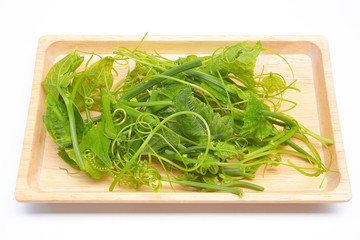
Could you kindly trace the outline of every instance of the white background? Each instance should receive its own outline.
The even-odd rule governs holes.
[[[360,239],[360,161],[359,157],[360,131],[359,109],[360,85],[360,6],[359,1],[344,0],[340,1],[259,1],[231,1],[225,0],[209,1],[182,0],[173,2],[152,0],[146,1],[109,1],[105,0],[89,1],[62,0],[54,1],[39,0],[23,1],[0,0],[0,94],[1,114],[0,121],[0,239],[151,239],[155,238],[184,239],[329,239]],[[14,192],[21,151],[31,90],[38,38],[46,34],[130,34],[143,35],[146,31],[152,34],[179,35],[204,34],[208,35],[231,34],[243,35],[250,34],[266,34],[270,35],[293,34],[319,34],[327,36],[329,43],[340,119],[353,194],[353,199],[349,203],[316,205],[237,205],[223,206],[220,212],[204,213],[205,209],[200,206],[197,213],[191,213],[188,205],[175,210],[172,205],[160,206],[141,206],[93,204],[84,205],[76,204],[31,204],[17,203],[14,197]]]

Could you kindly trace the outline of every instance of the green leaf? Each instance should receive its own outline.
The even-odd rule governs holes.
[[[232,136],[233,132],[233,120],[231,116],[225,116],[221,117],[218,113],[213,113],[210,128],[212,136],[212,139],[217,140],[224,140],[224,141],[228,139]]]
[[[192,181],[200,182],[199,177],[198,175],[192,172],[184,172],[182,176],[183,177],[176,177],[177,180]]]
[[[218,72],[222,76],[232,74],[241,79],[244,85],[251,88],[255,86],[254,75],[254,70],[256,63],[257,58],[260,53],[263,49],[261,44],[262,43],[258,42],[253,46],[247,42],[241,42],[233,46],[225,48],[223,52],[216,55],[209,61],[200,68],[201,71],[207,72],[214,76],[218,77]]]
[[[85,98],[90,98],[94,100],[94,105],[98,104],[99,98],[99,93],[98,89],[103,88],[110,90],[113,83],[113,79],[112,70],[115,59],[109,56],[107,56],[94,63],[88,68],[85,70],[85,74],[81,81],[76,94],[74,102],[79,109],[84,109],[84,104]],[[72,86],[75,86],[76,82],[79,81],[81,74],[77,74],[73,81]]]
[[[171,131],[165,130],[163,130],[154,135],[150,141],[149,142],[146,148],[144,149],[143,154],[149,153],[153,151],[157,151],[165,147],[169,146],[169,144],[163,139],[165,138],[172,146],[177,147],[180,143],[180,139],[179,135]]]
[[[90,97],[90,95],[95,89],[100,88],[104,88],[110,90],[113,83],[113,79],[112,70],[115,59],[109,56],[101,59],[91,65],[86,70],[85,75],[78,89],[78,93],[83,97]],[[79,80],[80,74],[78,74],[74,80],[73,85]]]
[[[162,82],[162,88],[159,89],[159,92],[167,97],[171,99],[173,99],[182,91],[188,87],[188,86],[182,83],[177,82],[172,80],[166,80]]]
[[[72,167],[74,168],[78,167],[78,164],[73,160],[72,160],[66,152],[65,150],[59,150],[57,154],[68,164]],[[75,157],[75,154],[74,155]]]
[[[99,158],[96,157],[91,160],[87,159],[88,158],[83,157],[83,161],[84,161],[86,175],[87,175],[96,179],[100,179],[106,172],[104,169],[104,171],[98,168],[94,167],[94,164],[99,165]],[[70,149],[65,149],[66,153],[70,159],[72,161],[76,163],[76,158],[74,150],[72,148]],[[93,161],[93,165],[91,162],[89,161]],[[91,151],[90,149],[90,153],[92,153]],[[63,159],[65,160],[64,157]]]
[[[64,148],[70,146],[72,143],[70,128],[70,124],[69,122],[67,110],[65,104],[61,103],[50,93],[46,96],[46,112],[43,118],[46,129],[49,134],[53,140],[60,148]]]
[[[199,85],[206,90],[216,98],[216,99],[221,101],[225,103],[228,103],[228,99],[226,93],[224,89],[216,86],[214,85],[210,85],[204,82]]]
[[[218,142],[215,147],[216,147],[218,151],[216,152],[214,152],[214,154],[222,159],[233,159],[236,155],[237,150],[236,150],[235,146],[226,142]]]
[[[158,112],[157,115],[162,118],[165,118],[177,112],[173,106],[168,106],[170,107],[167,107]],[[180,125],[175,121],[168,121],[166,124],[167,127],[176,133],[180,135],[182,135],[182,131],[179,129]]]
[[[269,93],[272,93],[278,90],[282,89],[286,86],[284,82],[280,77],[276,75],[271,72],[270,72],[269,76],[266,77],[260,82],[265,88]]]
[[[43,117],[44,122],[47,130],[49,134],[58,145],[60,147],[66,147],[72,144],[71,136],[70,131],[70,125],[67,111],[66,107],[64,103],[57,100],[53,95],[49,93],[46,98],[46,113]],[[88,130],[80,113],[80,112],[75,105],[73,105],[75,122],[76,127],[76,131],[79,141],[81,140],[85,132]]]
[[[187,87],[177,95],[174,101],[174,107],[176,112],[187,111],[191,111],[197,113],[203,117],[207,122],[210,122],[211,116],[211,112],[209,108],[202,102],[198,99],[193,96],[191,88]],[[182,135],[190,139],[197,140],[207,136],[206,129],[204,124],[197,116],[188,114],[187,115],[183,115],[176,117],[178,128],[182,133]]]
[[[243,47],[241,54],[236,58],[236,65],[238,65],[237,69],[232,70],[232,73],[248,82],[254,83],[253,82],[254,69],[256,64],[256,63],[258,55],[259,55],[263,48],[260,42],[258,42],[252,47],[247,46],[247,44],[244,44]]]
[[[96,83],[95,87],[98,88],[104,88],[108,90],[110,90],[112,86],[113,82],[113,76],[112,74],[113,64],[115,60],[113,57],[108,56],[106,57],[101,59],[89,67],[89,71],[87,73],[87,77],[91,79],[96,79]]]
[[[77,137],[78,141],[82,141],[81,140],[86,133],[89,129],[89,125],[86,125],[84,121],[83,117],[82,117],[80,112],[76,105],[73,104],[73,106],[75,122]]]
[[[205,183],[215,185],[217,185],[219,181],[218,182],[218,178],[217,175],[212,175],[208,174],[202,177]]]
[[[238,88],[234,88],[235,91],[239,99],[243,100],[247,100],[249,99],[251,94],[252,94],[252,92],[248,90],[242,90]]]
[[[94,126],[88,131],[83,140],[79,146],[80,153],[83,155],[83,159],[85,167],[87,174],[94,178],[99,179],[106,171],[99,168],[100,167],[109,167],[113,166],[108,153],[111,141],[104,135],[104,124],[100,122],[98,125]],[[75,153],[73,149],[66,149],[66,152],[71,159],[77,163]],[[86,151],[90,151],[90,154],[94,154],[96,156],[89,161],[89,157],[84,157]],[[98,165],[98,167],[94,167],[94,165]]]
[[[207,106],[204,102],[193,96],[192,91],[190,87],[187,87],[179,93],[176,97],[174,101],[174,107],[176,112],[185,111],[191,111],[197,113],[203,117],[206,121],[209,126],[212,137],[212,139],[217,140],[226,140],[232,136],[233,130],[233,121],[230,116],[226,116],[222,117],[217,113],[214,112],[211,107]],[[184,136],[190,139],[198,140],[207,136],[206,127],[204,123],[200,119],[194,115],[181,115],[176,118],[177,124],[177,128],[182,134]]]
[[[79,148],[82,153],[87,149],[89,149],[96,154],[96,155],[103,164],[108,167],[111,167],[112,163],[109,157],[109,149],[111,141],[111,140],[106,137],[105,134],[104,124],[101,122],[97,124],[99,125],[94,126],[88,131],[79,147]]]
[[[70,83],[74,73],[76,69],[80,66],[84,59],[84,57],[82,57],[75,51],[66,56],[55,64],[51,68],[42,84],[47,93],[51,94],[57,98],[59,94],[57,88],[59,86],[66,88]]]
[[[188,55],[186,58],[182,57],[181,57],[174,62],[177,63],[179,65],[183,64],[184,63],[192,61],[200,57],[197,56],[195,55]]]
[[[203,174],[208,172],[212,174],[217,174],[219,170],[219,166],[217,165],[212,165],[215,163],[220,161],[219,157],[210,153],[208,153],[206,158],[203,163],[201,167],[200,166],[201,171]],[[202,154],[198,156],[198,160],[200,160],[204,157]]]
[[[102,176],[107,172],[99,169],[100,168],[95,168],[89,161],[85,161],[85,168],[87,175],[96,179],[101,179],[102,177]],[[100,159],[96,157],[94,160],[96,162],[100,161],[98,160]]]
[[[244,119],[244,124],[242,129],[242,133],[246,136],[253,135],[257,138],[261,140],[269,136],[272,132],[273,128],[272,124],[267,121],[266,117],[262,115],[261,110],[269,110],[269,107],[258,99],[257,98],[254,94],[251,94],[248,102],[246,108]]]

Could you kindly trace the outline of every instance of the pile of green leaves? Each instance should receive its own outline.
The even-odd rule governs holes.
[[[138,188],[145,185],[155,191],[160,191],[163,181],[190,186],[206,191],[225,191],[241,195],[243,186],[261,191],[263,188],[248,181],[255,177],[256,171],[263,165],[287,165],[308,176],[318,176],[329,171],[329,166],[323,164],[319,154],[308,138],[310,136],[321,142],[326,148],[332,141],[313,133],[279,109],[284,100],[296,104],[283,98],[285,91],[289,89],[296,90],[294,83],[288,84],[280,74],[269,72],[254,76],[254,70],[257,58],[261,51],[268,50],[259,43],[241,42],[235,45],[218,49],[210,56],[199,57],[192,55],[172,61],[158,54],[149,54],[138,49],[132,50],[122,47],[116,49],[114,57],[99,57],[98,61],[90,65],[90,61],[94,55],[86,62],[84,71],[77,71],[85,59],[75,51],[70,53],[51,68],[42,84],[47,93],[44,121],[47,131],[59,148],[58,155],[72,167],[78,168],[88,176],[99,180],[105,174],[112,176],[114,180],[110,187],[111,192],[117,184]],[[127,77],[114,84],[114,64],[129,65]],[[295,166],[294,162],[281,160],[284,153],[299,156],[310,164],[306,167]],[[306,151],[292,141],[292,137],[301,140],[307,147]],[[135,61],[135,68],[130,68],[130,61]]]

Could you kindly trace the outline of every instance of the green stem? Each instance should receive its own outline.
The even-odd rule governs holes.
[[[247,173],[242,170],[238,168],[223,168],[224,173],[228,175],[232,175],[241,176],[247,178],[254,178],[255,176],[255,175],[251,173]]]
[[[136,96],[147,89],[157,84],[166,79],[167,78],[160,77],[156,77],[149,81],[142,84],[140,84],[135,87],[121,97],[121,100],[129,100]],[[161,75],[168,76],[172,76],[190,69],[193,68],[198,67],[202,64],[200,59],[195,59],[195,60],[176,66],[160,74]]]
[[[186,74],[193,77],[198,78],[206,82],[216,86],[222,89],[226,89],[230,94],[237,96],[237,94],[234,90],[229,87],[225,85],[218,79],[217,78],[202,72],[195,70],[189,70],[185,72],[187,73]]]
[[[182,180],[170,179],[162,177],[161,180],[185,185],[197,188],[213,190],[218,191],[224,191],[232,193],[238,195],[242,196],[242,189],[229,187],[228,186],[216,185],[199,182],[187,181]]]
[[[77,162],[81,170],[85,170],[85,166],[83,161],[82,160],[81,154],[79,149],[76,131],[75,119],[74,115],[73,104],[72,100],[67,98],[66,95],[61,87],[58,87],[58,91],[63,99],[66,107],[67,109],[69,119],[70,129],[71,136],[73,147]]]
[[[293,142],[289,139],[285,141],[287,142],[286,143],[295,150],[300,153],[305,155],[305,156],[309,158],[309,162],[310,160],[316,163],[317,162],[315,158],[308,153],[299,146]]]
[[[169,100],[163,100],[165,101],[161,101],[143,102],[133,102],[121,101],[121,103],[131,107],[146,107],[157,106],[161,106],[165,107],[171,105],[173,105],[173,102]]]
[[[71,102],[73,102],[76,96],[77,90],[79,87],[85,75],[85,71],[84,71],[79,78],[75,84],[72,90],[71,95]]]
[[[334,141],[333,140],[319,135],[315,133],[314,133],[305,127],[303,125],[299,124],[300,128],[307,134],[316,139],[332,145],[333,143],[334,145]]]
[[[119,108],[123,109],[126,113],[128,115],[135,118],[136,119],[143,113],[134,109],[129,106],[126,105],[121,102],[119,102],[114,105],[114,108]],[[152,125],[153,126],[157,124],[156,120],[153,118],[149,116],[145,115],[143,119],[146,122]]]
[[[99,116],[93,117],[89,120],[91,121],[87,120],[85,120],[85,123],[94,122],[94,123],[99,121],[103,118],[102,117],[100,114]]]
[[[232,186],[243,187],[249,188],[259,191],[263,191],[264,189],[263,187],[252,183],[241,181],[231,181],[230,183],[226,184],[225,185],[225,186],[232,187]]]
[[[265,110],[261,110],[261,113],[266,116],[275,118],[282,121],[288,125],[290,127],[297,127],[296,123],[291,119],[282,114],[278,113]]]
[[[181,154],[189,153],[189,152],[201,150],[206,150],[207,148],[212,151],[217,152],[229,152],[235,154],[239,154],[239,151],[233,151],[225,149],[221,149],[214,147],[209,147],[201,145],[197,145],[199,146],[193,146],[182,149],[178,151]],[[166,158],[175,159],[179,160],[179,155],[174,153],[165,153],[161,154],[161,156]]]
[[[149,102],[155,102],[157,100],[159,93],[156,89],[153,89],[151,92],[150,99],[149,97]],[[155,112],[154,109],[154,107],[150,106],[146,108],[145,111],[146,112]],[[154,88],[156,87],[155,85]]]
[[[85,105],[85,110],[87,118],[86,122],[92,122],[92,120],[89,109],[88,108],[88,107],[84,101]]]
[[[111,109],[111,103],[113,99],[112,98],[105,89],[102,88],[101,91],[101,111],[103,118],[104,123],[105,121],[105,129],[107,134],[111,139],[115,139],[117,135],[117,132],[112,118]]]

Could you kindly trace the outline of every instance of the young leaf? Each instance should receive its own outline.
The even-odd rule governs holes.
[[[160,93],[171,99],[173,99],[182,91],[188,87],[186,84],[185,86],[185,84],[170,80],[164,80],[162,84],[162,88],[159,89]]]
[[[69,123],[67,110],[65,104],[61,103],[50,93],[46,96],[46,112],[43,118],[46,129],[49,134],[54,141],[60,148],[64,148],[70,146],[72,142]]]
[[[108,90],[110,90],[112,86],[113,82],[113,76],[111,72],[113,68],[113,64],[115,60],[115,59],[109,56],[106,57],[101,59],[95,63],[90,66],[87,75],[88,78],[92,79],[92,82],[95,78],[96,82],[95,88],[104,88]]]
[[[205,183],[213,185],[217,185],[219,181],[217,175],[208,174],[202,177],[202,179],[203,179]]]
[[[109,90],[112,86],[113,82],[113,76],[111,72],[112,70],[115,59],[111,57],[107,56],[94,63],[88,68],[85,71],[85,75],[82,79],[77,91],[74,101],[76,106],[80,109],[84,109],[85,105],[85,98],[91,98],[94,102],[95,107],[99,101],[99,91],[96,90],[102,88]],[[74,79],[72,85],[73,87],[79,81],[81,74],[77,74]]]
[[[165,147],[169,146],[168,141],[172,146],[177,147],[178,144],[180,144],[180,139],[179,135],[171,131],[165,130],[163,131],[159,131],[157,135],[156,133],[149,142],[146,148],[145,148],[143,152],[144,154],[149,153],[150,153],[153,151],[157,151]],[[167,142],[163,139],[165,138],[167,141]]]
[[[108,167],[111,167],[112,163],[109,157],[109,149],[111,141],[105,135],[105,129],[104,124],[101,122],[94,126],[88,131],[79,147],[81,152],[83,152],[87,149],[89,149],[96,154],[96,155],[103,164]]]
[[[191,88],[187,87],[177,95],[174,101],[174,107],[176,112],[185,111],[192,111],[199,114],[208,122],[210,122],[211,116],[211,112],[209,108],[202,102],[198,99],[193,96]],[[182,115],[177,117],[176,118],[178,128],[182,133],[186,137],[190,139],[197,140],[201,138],[206,137],[206,129],[202,121],[197,117],[193,115]]]
[[[47,130],[49,134],[57,145],[61,148],[69,147],[72,143],[70,125],[67,110],[65,104],[59,101],[50,93],[46,96],[46,112],[43,118],[44,123]],[[81,140],[84,134],[87,130],[83,119],[78,109],[74,105],[74,115],[76,126],[76,132],[79,140]]]
[[[286,86],[284,82],[280,77],[276,75],[271,72],[270,72],[269,76],[266,77],[259,83],[264,86],[266,90],[270,93],[272,93],[278,90],[282,89]]]
[[[233,121],[230,116],[226,116],[222,117],[199,99],[193,96],[192,91],[190,87],[187,87],[177,95],[174,101],[174,107],[177,112],[182,111],[191,111],[197,113],[203,117],[209,125],[211,133],[213,139],[218,140],[226,140],[232,136],[233,130]],[[206,129],[204,123],[200,119],[193,115],[183,115],[176,118],[178,127],[177,127],[182,133],[186,137],[190,139],[198,140],[206,135]]]
[[[224,141],[228,139],[232,136],[234,128],[233,127],[233,120],[231,116],[225,116],[221,117],[218,113],[213,113],[211,122],[210,126],[210,130],[212,135],[213,140],[224,140]]]
[[[218,142],[215,147],[216,147],[218,151],[214,152],[214,154],[222,159],[233,159],[236,155],[237,150],[236,150],[235,146],[226,142]]]
[[[206,90],[211,94],[217,99],[225,103],[228,103],[228,99],[225,90],[219,87],[212,85],[212,86],[206,83],[201,83],[200,86]]]
[[[71,159],[65,150],[59,150],[57,154],[68,164],[72,167],[74,168],[79,166],[78,165],[75,161]],[[74,155],[75,157],[75,154]]]
[[[217,77],[219,72],[221,76],[232,74],[241,79],[245,86],[251,88],[255,86],[254,75],[254,70],[256,63],[257,58],[260,53],[263,49],[261,43],[257,42],[253,47],[247,42],[241,42],[233,46],[226,48],[223,52],[218,54],[214,56],[212,60],[208,61],[208,64],[204,64],[201,70],[209,73],[212,75]]]
[[[89,161],[85,161],[85,165],[86,173],[89,177],[92,177],[96,179],[101,179],[102,177],[106,172],[105,170],[102,170],[93,166]],[[92,161],[98,162],[99,160],[99,158],[95,157],[96,158]]]
[[[272,133],[273,127],[268,121],[265,116],[261,115],[261,110],[269,110],[269,107],[262,102],[253,95],[255,94],[251,94],[248,102],[246,108],[244,119],[244,124],[242,130],[242,134],[246,135],[244,136],[252,135],[261,140],[267,137]]]
[[[111,72],[115,59],[109,56],[101,59],[91,65],[87,68],[84,76],[80,85],[78,89],[78,93],[83,97],[89,97],[94,90],[98,88],[104,88],[109,90],[112,86],[113,82],[113,76]],[[81,75],[77,75],[73,81],[73,85],[75,85]]]
[[[80,66],[84,59],[84,57],[82,57],[75,51],[66,56],[55,64],[51,68],[42,84],[47,93],[51,93],[55,97],[57,98],[59,94],[57,88],[59,86],[63,87],[67,87],[70,83],[74,73],[76,69]]]
[[[98,157],[93,158],[95,159],[90,160],[86,158],[83,158],[83,162],[84,161],[86,176],[87,175],[96,179],[100,179],[104,174],[106,171],[101,169],[94,166],[94,164],[99,164],[97,163],[98,161],[100,162]],[[70,160],[74,162],[77,164],[75,160],[76,158],[74,150],[72,148],[70,149],[66,149],[65,152]],[[92,161],[93,161],[93,163],[89,162]],[[62,158],[66,161],[65,159],[67,159]]]
[[[83,137],[87,132],[89,129],[89,125],[86,125],[82,116],[78,108],[73,104],[74,115],[76,128],[76,132],[78,140],[79,141],[81,141]]]
[[[262,46],[260,42],[257,42],[253,47],[249,47],[248,44],[243,44],[243,48],[241,53],[236,59],[235,69],[232,69],[231,72],[235,75],[241,78],[247,82],[250,83],[251,81],[251,86],[253,86],[254,80],[253,78],[255,65],[256,65],[256,61],[258,56],[262,50]]]
[[[217,174],[219,170],[219,167],[217,165],[213,165],[213,163],[218,162],[220,162],[220,158],[215,155],[209,153],[206,158],[201,167],[201,171],[202,173],[206,173],[208,172],[213,174]],[[199,155],[198,157],[198,161],[199,160],[203,158],[203,155]]]

